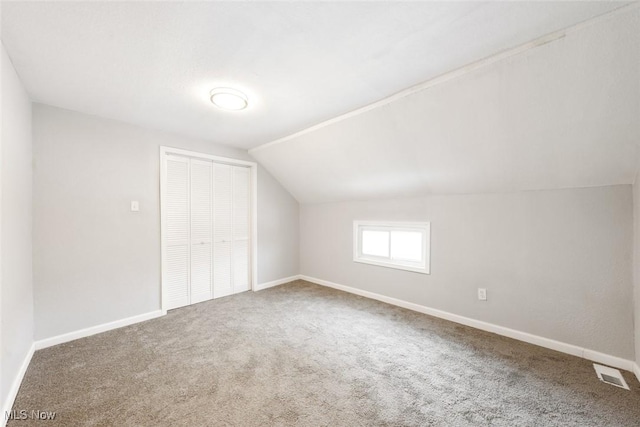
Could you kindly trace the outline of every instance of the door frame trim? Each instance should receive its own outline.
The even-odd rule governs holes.
[[[209,160],[218,163],[247,167],[250,169],[251,213],[251,219],[250,223],[251,231],[250,265],[251,275],[251,290],[257,290],[257,246],[258,242],[257,223],[257,182],[258,164],[255,162],[219,156],[177,148],[165,146],[160,146],[159,154],[160,168],[160,210],[161,214],[160,229],[161,275],[160,291],[161,293],[161,306],[162,310],[166,310],[165,301],[165,288],[164,286],[166,274],[165,231],[167,225],[166,212],[166,204],[167,200],[166,191],[166,159],[167,155],[176,155],[199,159]]]

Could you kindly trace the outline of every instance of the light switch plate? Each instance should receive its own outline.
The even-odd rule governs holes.
[[[137,201],[131,201],[131,211],[134,212],[138,212],[139,210],[139,202]]]
[[[478,299],[482,301],[486,301],[487,299],[487,292],[486,288],[478,288]]]

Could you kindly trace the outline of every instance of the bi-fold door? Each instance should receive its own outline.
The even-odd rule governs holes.
[[[212,162],[190,159],[190,280],[190,304],[212,299],[212,274],[213,266],[212,262],[213,254],[212,234],[213,222],[212,218],[213,200],[213,189],[212,182],[213,166]]]
[[[171,309],[249,290],[251,282],[251,168],[214,162],[210,160],[168,154],[164,156],[163,195],[163,310]]]

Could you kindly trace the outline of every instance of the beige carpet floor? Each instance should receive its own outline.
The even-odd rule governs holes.
[[[629,372],[624,375],[633,390],[627,391],[599,382],[590,362],[581,359],[309,283],[300,281],[256,293],[248,292],[171,311],[167,316],[38,351],[34,355],[13,409],[57,411],[55,421],[9,421],[9,427],[34,425],[97,426],[574,426],[640,426],[640,384]]]

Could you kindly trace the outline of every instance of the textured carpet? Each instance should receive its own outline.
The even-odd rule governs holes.
[[[300,281],[256,293],[248,292],[171,311],[167,316],[35,352],[13,409],[57,411],[56,421],[9,421],[9,427],[33,425],[116,426],[464,426],[640,426],[640,386],[630,373],[623,374],[633,390],[627,391],[599,382],[590,362],[581,359],[334,290]]]

